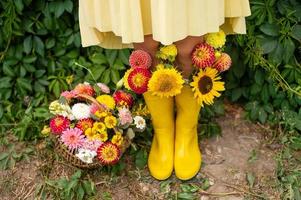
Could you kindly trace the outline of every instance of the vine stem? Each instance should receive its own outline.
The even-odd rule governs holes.
[[[276,67],[269,63],[265,58],[261,56],[260,58],[261,64],[265,66],[266,70],[270,71],[276,74],[276,78],[277,80],[280,84],[283,89],[288,90],[293,93],[300,97],[301,97],[301,92],[298,91],[292,88],[282,76],[276,68]]]
[[[88,68],[76,62],[74,64],[77,66],[87,70],[91,76],[95,83],[97,83],[97,81],[94,76],[91,70]]]

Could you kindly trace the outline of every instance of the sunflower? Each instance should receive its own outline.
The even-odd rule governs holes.
[[[128,81],[129,86],[134,92],[138,94],[142,94],[147,91],[147,85],[149,80],[151,76],[151,74],[149,70],[144,68],[135,68],[134,70],[129,73],[127,81]]]
[[[114,97],[112,97],[109,95],[104,94],[106,95],[101,95],[96,98],[96,99],[99,103],[104,105],[110,109],[114,109],[115,107],[115,102],[113,98]]]
[[[103,143],[97,150],[97,156],[101,163],[105,165],[111,165],[115,164],[119,161],[120,155],[121,155],[120,150],[117,145],[114,144],[110,142],[105,142],[107,143]]]
[[[214,101],[213,101],[215,97],[218,97],[222,94],[218,93],[225,90],[224,83],[225,82],[219,81],[222,78],[218,76],[218,72],[216,69],[207,67],[204,71],[200,69],[199,73],[195,76],[193,78],[193,82],[191,82],[192,90],[194,91],[194,95],[197,99],[198,103],[203,107],[204,103],[209,105],[213,104]]]
[[[107,128],[114,128],[117,124],[117,119],[113,116],[106,116],[104,121]]]
[[[148,87],[150,92],[154,95],[156,95],[162,97],[169,97],[174,96],[180,93],[183,86],[184,81],[181,75],[178,71],[173,68],[158,68],[153,74],[149,82]]]

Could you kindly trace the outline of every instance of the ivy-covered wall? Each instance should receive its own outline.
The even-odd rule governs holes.
[[[59,95],[60,91],[67,89],[69,84],[85,80],[96,80],[113,86],[120,78],[128,64],[129,50],[107,50],[97,47],[81,48],[78,20],[77,5],[77,0],[1,0],[0,5],[0,123],[0,129],[3,134],[11,130],[21,139],[31,139],[37,137],[41,128],[41,121],[48,119],[47,103]],[[289,131],[301,130],[301,64],[301,46],[301,2],[296,0],[250,0],[252,8],[252,16],[248,18],[248,34],[243,36],[234,36],[229,37],[227,50],[232,56],[234,63],[230,71],[225,74],[228,89],[225,96],[232,101],[241,103],[245,106],[248,118],[273,125],[279,125]],[[216,105],[212,110],[220,114],[220,105]],[[87,71],[92,71],[93,77]],[[79,63],[83,68],[74,63]]]

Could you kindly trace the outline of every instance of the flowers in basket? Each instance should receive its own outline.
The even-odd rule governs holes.
[[[76,85],[71,91],[66,91],[62,92],[60,98],[52,102],[49,107],[50,112],[54,115],[50,121],[50,130],[56,137],[59,142],[63,146],[76,157],[86,164],[90,164],[99,162],[102,165],[109,165],[116,164],[124,151],[129,145],[134,136],[133,131],[143,131],[146,126],[144,118],[141,116],[133,114],[134,99],[132,95],[122,90],[118,90],[111,93],[110,88],[102,83],[91,85],[87,82]]]

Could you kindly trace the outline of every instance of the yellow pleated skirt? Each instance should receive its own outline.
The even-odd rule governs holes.
[[[228,34],[236,34],[234,33],[244,34],[246,31],[245,17],[251,14],[248,0],[79,0],[79,20],[82,46],[98,45],[104,48],[115,49],[128,48],[132,48],[134,43],[139,43],[144,41],[144,35],[148,35],[152,34],[153,39],[160,42],[165,45],[181,40],[189,36],[201,36],[207,33],[216,32],[221,28]]]

